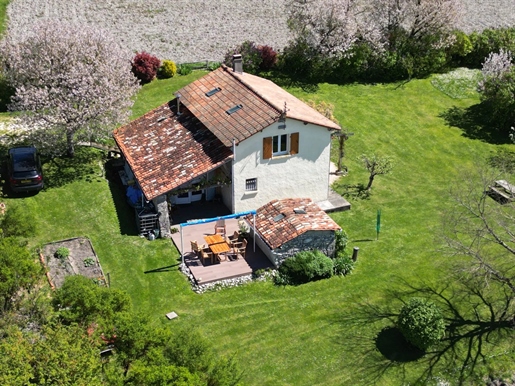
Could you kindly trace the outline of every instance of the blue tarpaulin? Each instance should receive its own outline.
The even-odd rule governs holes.
[[[127,188],[126,195],[129,201],[129,202],[132,206],[136,206],[141,200],[142,196],[142,191],[138,188],[132,185]]]

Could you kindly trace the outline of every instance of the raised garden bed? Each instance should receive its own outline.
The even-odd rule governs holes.
[[[91,279],[101,285],[106,285],[106,281],[98,258],[89,239],[82,237],[68,239],[46,244],[41,252],[41,259],[44,264],[47,271],[47,277],[52,287],[59,288],[64,282],[65,277],[69,275],[81,275]],[[69,256],[62,258],[56,257],[56,253],[59,248],[66,248],[69,252]]]

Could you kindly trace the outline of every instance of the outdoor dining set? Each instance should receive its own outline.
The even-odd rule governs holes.
[[[234,231],[233,235],[227,236],[226,231],[225,222],[222,219],[215,224],[214,234],[206,235],[204,237],[206,244],[200,245],[196,240],[190,241],[192,252],[201,259],[202,263],[205,265],[206,261],[209,260],[211,264],[218,263],[222,261],[232,261],[241,258],[245,259],[245,255],[247,244],[247,240],[241,237],[240,232]]]

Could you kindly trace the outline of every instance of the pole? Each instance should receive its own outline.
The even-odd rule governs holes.
[[[377,234],[376,236],[376,240],[380,239],[379,238],[380,229],[381,225],[381,209],[378,209],[377,213],[376,230]]]
[[[180,224],[180,228],[181,242],[181,257],[182,263],[184,266],[184,261],[183,244],[183,239],[182,224]]]

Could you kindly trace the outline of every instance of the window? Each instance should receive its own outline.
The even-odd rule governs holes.
[[[272,149],[272,154],[273,156],[282,155],[287,153],[287,136],[288,135],[284,134],[283,135],[273,136],[272,139],[272,144],[273,142]]]
[[[277,156],[298,154],[299,150],[299,133],[293,133],[291,134],[283,134],[271,137],[267,137],[263,138],[263,159],[269,159]]]
[[[249,179],[246,179],[245,188],[246,191],[257,191],[257,178],[253,178]]]

